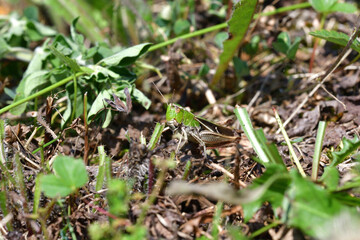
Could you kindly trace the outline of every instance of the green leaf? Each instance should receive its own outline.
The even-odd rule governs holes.
[[[235,5],[235,9],[233,13],[231,18],[228,23],[229,27],[229,39],[224,42],[224,49],[220,57],[220,61],[216,72],[213,78],[211,85],[213,86],[217,84],[224,72],[227,68],[229,63],[237,51],[243,39],[252,20],[255,9],[257,4],[257,0],[243,0]]]
[[[269,186],[267,190],[262,196],[254,201],[247,203],[243,204],[244,214],[244,218],[247,222],[253,215],[261,206],[266,201],[272,204],[273,210],[281,206],[284,198],[284,194],[287,190],[291,183],[289,174],[286,169],[280,165],[270,164],[267,168],[263,175],[259,178],[255,179],[253,183],[247,188],[253,190],[263,187],[265,185]]]
[[[108,185],[107,198],[109,206],[109,211],[116,216],[120,217],[124,217],[127,214],[128,210],[128,206],[130,199],[129,189],[127,185],[126,181],[121,180],[117,179],[113,179],[115,180],[110,180]]]
[[[233,59],[234,66],[235,70],[236,77],[239,79],[245,76],[251,75],[250,74],[250,70],[248,66],[246,61],[241,60],[240,58],[235,56]]]
[[[254,35],[256,36],[253,36],[250,42],[251,43],[246,44],[244,48],[244,50],[247,54],[252,55],[256,54],[256,53],[258,50],[259,45],[260,41],[261,40],[259,35]]]
[[[96,98],[92,104],[90,109],[88,113],[88,122],[90,123],[92,118],[102,109],[108,105],[104,100],[104,98],[111,99],[112,90],[108,89],[104,89],[106,90],[101,91]]]
[[[153,150],[156,146],[157,142],[158,143],[161,136],[164,128],[166,126],[163,124],[157,123],[154,130],[150,140],[149,143],[148,148],[149,150]]]
[[[42,190],[46,196],[51,197],[56,197],[58,196],[63,197],[67,196],[73,191],[70,187],[65,184],[63,184],[59,178],[57,176],[53,175],[46,175],[41,178],[41,184]]]
[[[281,32],[278,36],[276,42],[275,42],[272,44],[275,50],[282,53],[286,54],[289,48],[291,43],[290,42],[290,38],[287,32]]]
[[[76,159],[72,157],[64,156],[57,156],[54,161],[53,165],[53,169],[55,174],[46,175],[41,178],[41,184],[42,190],[46,196],[51,197],[55,197],[57,196],[64,197],[74,192],[79,188],[85,185],[88,181],[88,176],[87,171],[83,162],[81,159]]]
[[[360,141],[356,135],[355,136],[352,140],[351,140],[344,137],[342,140],[343,146],[341,150],[336,152],[333,152],[331,153],[332,161],[330,165],[331,166],[335,166],[339,164],[345,160],[348,157],[356,150],[358,149],[360,145]]]
[[[44,43],[43,46],[35,48],[34,54],[24,74],[23,79],[33,72],[39,71],[43,69],[43,63],[47,58],[50,54],[50,51],[46,51],[44,47],[46,43]]]
[[[65,47],[60,44],[58,44],[60,43],[56,44],[56,48],[53,46],[49,46],[49,48],[53,54],[69,67],[73,72],[74,73],[82,71],[80,67],[75,60],[70,58],[66,56],[61,52],[64,48]]]
[[[24,81],[24,92],[23,92],[25,97],[30,96],[30,95],[35,89],[39,88],[49,80],[46,79],[50,76],[49,75],[47,70],[39,70],[41,71],[34,72],[30,74],[21,81]]]
[[[220,32],[216,34],[214,38],[214,43],[221,49],[223,49],[223,42],[228,39],[228,35],[229,36],[227,32]]]
[[[324,168],[324,172],[320,179],[325,185],[329,191],[334,191],[337,187],[339,183],[339,173],[336,167],[329,167],[331,166]]]
[[[288,58],[293,60],[295,57],[296,53],[298,49],[299,43],[300,45],[301,38],[297,37],[291,45],[291,43],[290,38],[287,32],[283,32],[279,34],[276,41],[272,44],[275,50],[282,53],[286,54],[286,55]]]
[[[54,36],[58,33],[55,30],[50,27],[47,26],[40,23],[36,21],[33,21],[34,27],[35,27],[37,32],[43,37],[41,38],[47,37]]]
[[[358,10],[357,9],[356,5],[350,3],[346,3],[338,2],[337,3],[333,5],[330,9],[331,12],[336,12],[336,11],[340,12],[349,13],[354,13]]]
[[[331,8],[336,4],[337,0],[309,0],[310,3],[314,9],[318,12],[330,12]]]
[[[202,65],[199,70],[198,76],[200,77],[204,77],[205,75],[209,73],[210,68],[209,67],[207,64],[202,64]]]
[[[0,38],[0,59],[4,57],[2,56],[6,56],[5,55],[10,49],[10,47],[5,40],[1,37]]]
[[[132,92],[131,92],[133,97],[146,109],[150,109],[149,108],[151,104],[151,100],[147,97],[139,90],[135,88],[134,88]]]
[[[350,38],[349,37],[349,36],[343,33],[334,31],[334,30],[329,31],[327,30],[317,30],[319,31],[310,32],[310,35],[329,41],[333,43],[338,44],[342,46],[346,46]],[[351,48],[359,53],[360,53],[360,41],[357,39],[355,39],[351,46]]]
[[[103,59],[97,64],[103,64],[107,66],[115,66],[119,65],[121,66],[125,66],[129,65],[133,63],[142,55],[148,50],[151,45],[151,43],[144,43],[124,49],[117,53],[109,57]]]
[[[30,20],[38,21],[39,17],[38,19],[39,12],[38,14],[38,8],[34,6],[28,6],[30,7],[26,7],[23,12],[24,16]]]
[[[68,120],[70,119],[72,111],[72,103],[69,91],[66,91],[66,95],[67,99],[66,97],[67,106],[65,112],[64,112],[62,117],[61,120],[61,128],[63,128]]]
[[[75,18],[72,22],[70,29],[71,37],[74,42],[81,47],[81,46],[84,47],[83,45],[84,41],[84,36],[80,34],[79,35],[76,31],[76,25],[79,19],[79,17]]]
[[[298,49],[301,39],[300,37],[296,37],[294,41],[292,45],[291,45],[286,53],[287,57],[292,60],[296,59],[295,58],[296,53]]]
[[[184,19],[177,19],[175,23],[173,29],[174,27],[174,33],[177,35],[181,35],[189,32],[190,28],[190,24],[189,21],[188,21]]]
[[[14,115],[20,115],[26,110],[27,102],[24,103],[13,108],[9,110],[10,113]],[[19,93],[17,93],[13,101],[13,103],[14,103],[20,100],[25,98],[23,92]]]
[[[262,165],[266,166],[270,163],[275,163],[281,165],[284,169],[285,166],[275,145],[269,144],[262,129],[255,130],[252,125],[248,114],[245,108],[236,107],[234,112],[240,123],[242,129],[249,140],[252,146],[257,154],[259,158],[255,159]]]
[[[292,181],[291,185],[285,195],[283,206],[286,214],[283,215],[282,220],[289,225],[295,227],[299,228],[307,234],[314,237],[317,228],[323,226],[326,221],[344,211],[351,210],[349,208],[339,202],[334,196],[324,189],[305,178],[301,177],[296,171],[291,171]]]

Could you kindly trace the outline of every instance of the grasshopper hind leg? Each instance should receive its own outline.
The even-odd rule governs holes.
[[[202,141],[197,132],[189,131],[188,133],[202,148],[203,146],[203,155],[206,160],[207,157],[206,150],[206,146],[204,142],[205,141]]]

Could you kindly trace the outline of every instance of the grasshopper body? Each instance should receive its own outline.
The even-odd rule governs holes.
[[[204,155],[206,156],[206,147],[214,148],[217,147],[222,147],[234,142],[240,139],[240,138],[232,129],[218,125],[207,120],[196,116],[182,107],[176,104],[169,104],[167,109],[166,116],[167,124],[172,131],[180,130],[182,134],[182,138],[180,138],[178,147],[177,148],[177,152],[188,140],[199,144],[203,147],[204,151]]]

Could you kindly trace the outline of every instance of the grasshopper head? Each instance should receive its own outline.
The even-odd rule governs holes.
[[[182,112],[180,107],[172,103],[170,103],[167,108],[166,117],[167,122],[175,120],[176,121],[179,123],[181,123],[183,112]]]

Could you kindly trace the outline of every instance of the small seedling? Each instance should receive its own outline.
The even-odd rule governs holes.
[[[53,166],[54,174],[47,175],[42,177],[40,181],[42,190],[47,197],[51,197],[53,198],[58,196],[65,197],[74,192],[79,188],[85,185],[88,181],[88,176],[87,171],[84,164],[82,160],[66,156],[57,156],[54,161]]]

